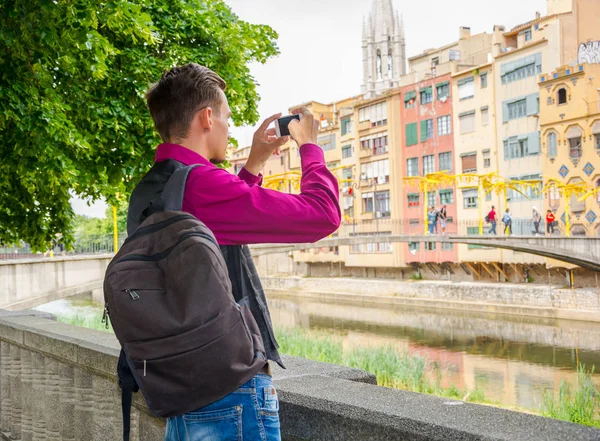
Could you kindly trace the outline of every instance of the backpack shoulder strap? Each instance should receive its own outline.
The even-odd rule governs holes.
[[[203,166],[201,163],[189,166],[183,167],[175,171],[170,177],[161,194],[160,199],[164,208],[164,211],[181,211],[183,206],[184,195],[187,179],[191,171],[197,167]]]
[[[121,388],[123,428],[123,441],[129,441],[130,437],[130,411],[132,403],[132,394],[140,389],[139,388],[127,361],[125,352],[121,349],[118,362],[117,369],[119,384]]]

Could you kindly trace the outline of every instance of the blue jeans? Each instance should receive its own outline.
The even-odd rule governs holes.
[[[489,231],[489,234],[497,234],[496,229],[497,225],[497,221],[491,221],[491,227]]]
[[[256,374],[253,378],[237,390],[218,401],[195,411],[177,417],[167,418],[165,441],[281,441],[279,415],[279,402],[271,377],[265,374]]]

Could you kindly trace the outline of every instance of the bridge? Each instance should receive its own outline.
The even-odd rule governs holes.
[[[595,271],[600,271],[600,238],[574,237],[507,236],[473,236],[451,235],[432,235],[380,234],[374,233],[369,235],[338,237],[327,238],[314,243],[292,244],[269,244],[252,246],[252,253],[256,256],[303,250],[320,248],[357,245],[371,243],[398,243],[429,242],[467,244],[517,251],[554,259]]]

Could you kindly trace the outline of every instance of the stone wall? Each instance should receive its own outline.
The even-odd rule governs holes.
[[[600,321],[600,292],[594,289],[582,290],[561,289],[555,286],[543,286],[527,284],[490,284],[472,282],[414,281],[383,280],[346,278],[275,277],[262,277],[264,289],[281,292],[295,291],[299,293],[325,293],[331,300],[388,305],[396,305],[407,304],[430,307],[526,315],[593,321]]]
[[[91,255],[85,256],[28,259],[0,262],[0,308],[7,309],[21,309],[28,308],[79,293],[91,291],[104,277],[105,270],[113,255]]]
[[[429,441],[502,441],[514,440],[543,441],[575,440],[582,441],[596,441],[600,439],[600,431],[571,424],[519,413],[380,387],[376,386],[373,375],[354,369],[285,356],[286,371],[274,366],[274,381],[279,394],[281,426],[284,440]],[[113,334],[57,323],[40,313],[0,311],[0,438],[7,440],[40,441],[114,441],[121,439],[120,397],[115,372],[119,346]],[[164,437],[164,421],[151,416],[140,394],[136,394],[132,411],[132,441],[162,441]]]

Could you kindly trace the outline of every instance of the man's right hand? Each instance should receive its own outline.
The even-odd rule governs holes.
[[[319,127],[319,122],[314,117],[312,113],[305,107],[301,107],[296,109],[292,110],[292,114],[301,114],[302,116],[300,120],[293,120],[289,123],[288,128],[291,136],[300,148],[303,144],[317,144],[317,138]]]

